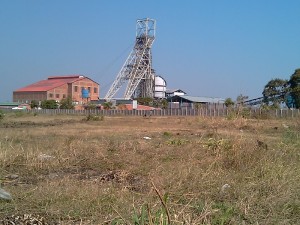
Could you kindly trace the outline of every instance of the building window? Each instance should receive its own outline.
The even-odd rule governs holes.
[[[76,86],[74,86],[74,92],[77,92],[78,91],[78,87]]]
[[[52,98],[53,96],[53,94],[51,93],[49,93],[49,97]]]
[[[56,98],[59,98],[59,94],[56,94]]]
[[[94,89],[94,93],[98,93],[98,90],[95,86]]]
[[[63,98],[66,98],[66,96],[67,95],[63,94]]]
[[[91,88],[92,87],[88,87],[88,90],[90,94]]]

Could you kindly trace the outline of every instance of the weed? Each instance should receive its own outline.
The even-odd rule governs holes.
[[[228,204],[226,204],[222,202],[218,202],[213,205],[212,208],[216,210],[216,214],[213,215],[212,222],[213,225],[222,225],[229,224],[233,217],[235,212],[234,207]]]
[[[232,120],[237,118],[237,115],[235,111],[232,110],[228,111],[228,112],[225,118],[228,120]]]
[[[15,117],[21,117],[25,115],[24,111],[23,110],[19,110],[15,112]]]
[[[2,121],[4,119],[5,115],[3,112],[3,111],[0,110],[0,121]]]
[[[117,140],[110,139],[108,142],[107,149],[108,152],[110,153],[114,153],[118,151],[120,147],[120,142]]]
[[[150,224],[155,225],[170,225],[171,223],[170,215],[169,211],[167,207],[168,195],[168,193],[166,193],[162,196],[160,192],[154,184],[152,181],[152,183],[153,187],[156,193],[160,200],[161,204],[158,208],[156,207],[151,208],[149,204],[143,204],[140,208],[139,210],[133,209],[132,218],[132,220],[133,224],[138,225],[146,225]],[[126,223],[125,219],[121,216],[121,218],[118,218],[114,219],[112,224],[122,224]]]
[[[193,204],[192,209],[193,207],[193,212],[198,215],[201,215],[205,208],[205,203],[202,201],[197,201],[197,202]]]
[[[222,139],[210,138],[203,144],[203,147],[209,149],[213,155],[218,155],[222,153],[220,152],[224,152],[232,148],[233,146],[230,140],[221,138]]]
[[[243,108],[240,112],[240,116],[243,118],[250,118],[251,113],[251,109],[249,108]]]
[[[100,116],[96,115],[88,114],[85,119],[87,121],[103,121],[104,120],[104,116],[102,115]]]
[[[189,141],[186,139],[171,139],[167,141],[167,144],[170,145],[174,145],[179,146],[187,144]]]
[[[163,136],[166,137],[170,137],[172,134],[169,132],[165,131],[164,133],[163,131]]]
[[[283,139],[284,143],[289,144],[300,144],[299,139],[300,141],[300,132],[295,131],[288,128],[289,129],[286,129],[283,133]]]
[[[140,210],[137,210],[135,208],[132,214],[131,217],[131,220],[133,222],[128,224],[141,225],[146,225],[150,224],[155,225],[169,225],[168,219],[167,215],[165,211],[162,207],[158,209],[151,209],[149,205],[150,204],[145,204],[141,206]],[[123,217],[119,218],[115,218],[111,223],[111,224],[116,225],[120,225],[127,224],[125,219]]]

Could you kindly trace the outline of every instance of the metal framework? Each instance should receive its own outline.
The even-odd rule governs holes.
[[[156,21],[152,19],[147,18],[145,19],[137,20],[136,27],[136,38],[134,47],[121,69],[105,97],[106,100],[111,100],[118,91],[124,84],[126,82],[128,82],[124,95],[124,99],[129,99],[133,97],[153,97],[154,93],[154,75],[152,72],[152,59],[151,48],[155,38],[155,31]]]

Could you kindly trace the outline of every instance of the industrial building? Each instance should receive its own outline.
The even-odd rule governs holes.
[[[149,18],[144,18],[146,19],[137,20],[136,27],[136,38],[134,47],[117,76],[104,98],[108,101],[114,98],[116,94],[125,83],[127,83],[127,87],[123,96],[124,99],[130,99],[142,97],[143,98],[155,98],[155,93],[160,97],[164,95],[164,92],[161,90],[154,90],[155,82],[156,80],[161,86],[163,82],[161,77],[156,76],[153,68],[152,67],[152,45],[155,39],[156,25],[156,21]],[[159,89],[163,89],[164,87],[160,88],[156,87]]]
[[[211,109],[224,108],[225,106],[225,100],[222,98],[204,97],[200,97],[185,95],[173,95],[175,96],[168,97],[169,107],[170,108],[196,108],[203,107],[201,108]]]
[[[39,81],[35,83],[22,88],[18,89],[13,92],[13,101],[23,103],[29,103],[33,100],[39,101],[48,100],[54,100],[59,101],[64,98],[71,97],[74,103],[81,104],[91,100],[97,100],[99,97],[99,84],[91,79],[82,75],[70,75],[68,76],[52,76],[47,78],[49,79]]]
[[[167,89],[165,94],[167,98],[175,96],[180,96],[188,94],[180,89]]]
[[[187,93],[179,89],[167,90],[167,83],[163,76],[158,76],[152,66],[152,46],[155,39],[156,27],[156,22],[154,19],[147,18],[136,21],[136,31],[135,44],[132,50],[115,79],[110,88],[102,100],[99,97],[99,84],[87,77],[81,75],[59,76],[53,76],[38,82],[19,89],[13,92],[13,101],[17,103],[29,103],[33,100],[39,101],[48,100],[54,100],[59,101],[70,96],[74,103],[78,105],[77,109],[83,106],[88,107],[85,103],[89,102],[100,107],[106,102],[110,102],[114,108],[119,105],[132,104],[139,98],[153,98],[155,101],[164,100],[164,104],[168,100],[168,108],[195,108],[204,107],[209,108],[224,107],[224,99],[219,98],[199,97],[188,96]],[[127,84],[123,98],[119,99],[115,97],[117,92],[124,89]],[[127,109],[138,109],[138,105],[134,107],[124,107]]]

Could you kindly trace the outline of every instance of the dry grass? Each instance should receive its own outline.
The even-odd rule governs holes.
[[[51,224],[57,222],[65,224],[144,224],[167,224],[166,208],[172,224],[300,224],[300,166],[299,161],[300,137],[300,120],[259,120],[243,119],[227,120],[223,118],[185,117],[156,118],[128,117],[105,117],[103,121],[86,121],[82,116],[71,116],[15,115],[6,115],[0,125],[0,171],[1,187],[12,194],[13,202],[0,201],[0,218],[15,215],[29,214],[42,216]],[[152,140],[142,139],[145,135]],[[221,189],[227,183],[230,187]]]

